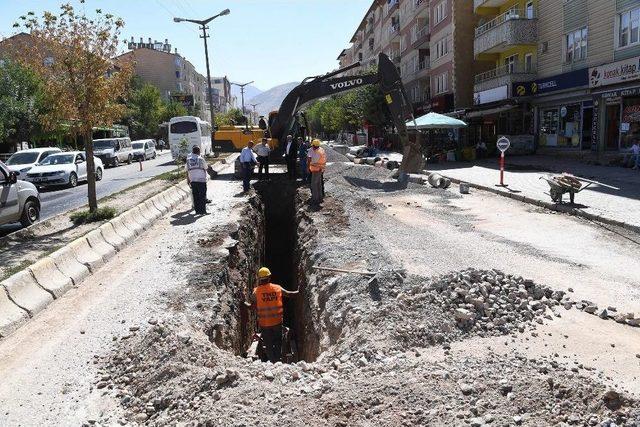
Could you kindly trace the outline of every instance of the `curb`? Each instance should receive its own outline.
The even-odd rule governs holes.
[[[497,195],[551,210],[562,213],[566,213],[575,216],[581,217],[588,220],[598,222],[609,225],[623,228],[636,233],[640,234],[640,226],[635,225],[594,214],[582,211],[582,210],[554,203],[531,198],[523,195],[510,193],[494,188],[461,180],[456,178],[452,178],[437,172],[433,172],[451,180],[454,183],[458,184],[463,183],[467,183],[469,187],[493,193]]]
[[[47,256],[42,258],[32,265],[0,282],[0,338],[5,337],[17,329],[73,286],[79,286],[82,280],[91,275],[145,230],[151,226],[153,222],[190,196],[186,181],[167,189],[123,213]]]

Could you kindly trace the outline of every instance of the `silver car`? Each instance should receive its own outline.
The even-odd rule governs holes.
[[[15,172],[9,170],[4,163],[0,162],[0,225],[2,225],[19,221],[25,227],[34,223],[39,219],[41,206],[39,193],[36,187],[32,184],[26,181],[18,180]]]

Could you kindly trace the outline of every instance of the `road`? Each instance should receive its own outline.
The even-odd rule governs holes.
[[[171,158],[169,150],[158,154],[157,158],[143,162],[143,170],[139,172],[139,165],[136,161],[130,165],[124,164],[116,168],[108,168],[104,170],[103,180],[97,183],[97,195],[98,199],[105,197],[176,168]],[[59,214],[82,206],[87,203],[87,188],[86,183],[81,183],[75,188],[56,188],[44,189],[40,191],[42,205],[41,220],[47,219]],[[16,230],[20,228],[19,224],[0,226],[0,236]]]

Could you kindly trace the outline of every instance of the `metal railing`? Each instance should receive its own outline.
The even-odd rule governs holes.
[[[427,2],[427,0],[414,0],[414,9],[415,9],[419,8],[422,4],[426,4]]]
[[[399,0],[391,0],[388,4],[387,8],[386,15],[388,15],[393,12],[395,6],[397,6],[399,2]]]
[[[389,30],[389,34],[394,34],[398,32],[399,32],[400,27],[399,23],[397,23],[390,26],[388,32]]]
[[[429,33],[429,27],[428,22],[425,27],[421,28],[416,34],[417,38],[416,41],[422,38]]]
[[[507,11],[498,16],[490,21],[480,26],[475,29],[475,37],[479,37],[479,36],[504,23],[511,20],[530,20],[536,18],[536,14],[534,10],[529,9],[529,10],[515,8]]]
[[[421,61],[417,62],[416,61],[414,73],[417,73],[424,70],[429,68],[430,61],[426,58]]]
[[[529,66],[520,61],[510,64],[506,65],[478,74],[474,77],[475,84],[479,84],[490,80],[509,75],[520,74],[532,74],[536,72],[536,67],[532,64]]]

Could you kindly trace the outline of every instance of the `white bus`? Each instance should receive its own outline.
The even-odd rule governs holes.
[[[168,138],[172,156],[173,159],[185,159],[188,154],[191,153],[193,146],[199,146],[201,151],[201,155],[206,156],[212,153],[211,134],[211,124],[196,117],[192,116],[172,117],[169,122]]]

